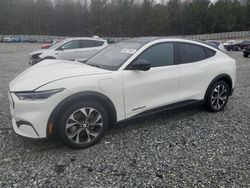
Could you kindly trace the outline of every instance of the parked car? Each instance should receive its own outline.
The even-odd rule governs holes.
[[[100,38],[91,38],[83,37],[81,38],[72,38],[66,39],[54,45],[53,45],[47,49],[42,49],[31,53],[30,55],[29,64],[33,65],[45,59],[60,59],[69,60],[82,59],[86,59],[96,53],[100,50],[104,48],[108,45],[107,41]]]
[[[7,36],[3,38],[3,42],[20,42],[21,41],[19,37],[9,36]]]
[[[241,46],[240,45],[242,41],[232,40],[231,40],[227,41],[227,42],[223,44],[224,48],[228,51],[241,51]]]
[[[209,40],[205,42],[207,43],[214,47],[220,49],[218,50],[224,51],[225,49],[221,41],[213,40]]]
[[[50,137],[57,133],[68,146],[75,148],[84,148],[92,145],[99,141],[109,127],[115,123],[184,105],[203,102],[209,111],[216,112],[223,110],[227,103],[230,96],[233,92],[235,85],[236,69],[235,60],[219,50],[201,42],[179,39],[148,37],[136,38],[110,45],[90,58],[84,64],[76,61],[54,60],[45,60],[41,63],[31,67],[12,80],[9,85],[9,96],[13,127],[16,133],[23,136],[36,139]]]
[[[241,49],[242,50],[246,49],[245,48],[250,46],[250,40],[246,40],[242,41],[239,45],[239,46]]]
[[[250,45],[250,41],[245,40],[243,41],[238,41],[232,44],[227,47],[229,49],[227,50],[239,51],[243,50],[245,48],[249,45]]]
[[[7,36],[3,38],[3,42],[11,42],[11,37],[9,36]]]
[[[250,50],[250,43],[248,46],[243,49],[243,56],[247,58],[248,56],[249,58]]]

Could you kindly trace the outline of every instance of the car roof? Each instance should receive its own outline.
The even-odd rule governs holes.
[[[105,40],[101,38],[91,37],[72,37],[70,38],[65,39],[68,40],[92,40],[101,41],[105,41]]]
[[[133,42],[144,43],[145,44],[155,40],[167,38],[168,37],[133,37],[135,38],[131,38],[123,41],[128,42]]]
[[[122,41],[119,42],[136,42],[144,44],[146,44],[153,41],[163,39],[168,39],[169,41],[184,42],[193,42],[203,44],[207,44],[204,41],[198,40],[187,39],[175,37],[134,37],[136,38],[132,38]]]
[[[141,45],[146,45],[146,44],[157,40],[166,39],[170,41],[170,42],[174,41],[179,42],[183,42],[199,44],[203,46],[208,47],[215,50],[217,50],[219,49],[203,41],[199,40],[186,39],[182,38],[174,37],[134,37],[136,38],[132,38],[125,40],[119,42],[135,42],[143,44]]]

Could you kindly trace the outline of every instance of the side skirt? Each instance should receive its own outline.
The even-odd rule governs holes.
[[[179,108],[190,105],[196,104],[196,105],[205,103],[204,102],[204,100],[184,100],[186,101],[178,102],[176,103],[163,106],[153,109],[142,112],[138,114],[127,119],[122,120],[117,122],[117,124],[120,123],[135,119],[157,113],[165,111],[169,111],[170,110]]]

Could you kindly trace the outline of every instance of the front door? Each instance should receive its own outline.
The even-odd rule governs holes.
[[[179,70],[179,66],[174,64],[174,48],[172,43],[160,43],[152,46],[148,48],[137,57],[132,63],[138,60],[142,59],[147,61],[151,63],[151,69],[147,71],[127,70],[123,70],[123,78],[124,98],[126,118],[128,118],[145,111],[149,110],[169,104],[174,103],[178,101]]]

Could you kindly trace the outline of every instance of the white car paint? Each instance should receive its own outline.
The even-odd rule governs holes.
[[[42,49],[35,51],[30,54],[30,64],[32,65],[38,62],[33,63],[31,58],[35,55],[38,55],[39,59],[40,60],[49,58],[66,60],[84,59],[88,59],[88,58],[107,46],[108,45],[107,41],[100,38],[95,37],[91,38],[85,37],[82,37],[78,38],[69,38],[62,41],[54,45],[47,49]],[[63,49],[62,47],[70,42],[74,42],[72,41],[82,41],[84,42],[89,41],[98,42],[102,42],[103,44],[99,46],[85,47],[80,47],[72,49]]]
[[[44,60],[43,63],[35,65],[22,73],[9,83],[9,89],[10,91],[9,96],[13,126],[16,133],[20,135],[32,138],[42,138],[46,137],[47,124],[50,115],[57,105],[66,98],[80,92],[91,91],[97,92],[105,96],[110,99],[114,105],[117,115],[117,121],[125,120],[148,110],[186,100],[203,100],[207,89],[209,85],[215,77],[221,74],[226,74],[230,76],[232,80],[232,88],[234,88],[236,68],[235,61],[224,53],[208,45],[199,42],[181,39],[162,38],[153,40],[145,44],[137,50],[133,50],[123,49],[127,53],[131,53],[131,55],[118,70],[113,71],[98,68],[77,62],[57,60]],[[152,46],[163,42],[181,42],[190,43],[205,47],[216,52],[214,56],[204,60],[192,63],[158,67],[153,67],[147,71],[126,70],[127,66],[134,61],[137,56]],[[20,100],[15,93],[20,92],[46,91],[65,87],[64,90],[46,99],[40,100]],[[16,123],[19,119],[30,122],[34,126],[34,130],[31,126],[22,126],[18,127]]]
[[[225,51],[225,49],[222,42],[220,40],[219,42],[219,46],[218,47],[221,51]]]

